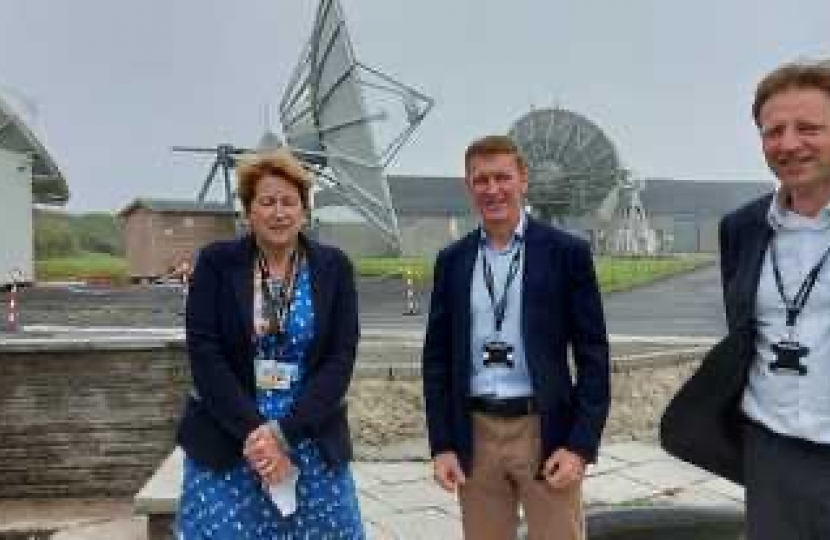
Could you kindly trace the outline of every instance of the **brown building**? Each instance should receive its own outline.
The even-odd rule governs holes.
[[[189,263],[200,248],[214,240],[234,238],[235,234],[234,219],[235,213],[222,204],[175,200],[166,200],[138,198],[119,213],[124,225],[125,243],[129,274],[132,280],[138,281],[151,280],[170,275],[184,263]]]

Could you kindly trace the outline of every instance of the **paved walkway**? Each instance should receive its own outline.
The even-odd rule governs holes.
[[[589,510],[613,506],[642,504],[649,505],[659,504],[733,508],[741,508],[743,500],[743,491],[739,487],[672,458],[655,446],[633,442],[607,445],[602,451],[598,464],[589,468],[584,497]],[[459,508],[454,497],[434,485],[430,467],[424,463],[359,463],[353,468],[361,491],[362,510],[374,538],[380,540],[461,539]]]
[[[743,496],[742,490],[734,485],[673,459],[653,445],[631,442],[606,445],[601,451],[599,463],[588,470],[584,495],[589,511],[608,507],[658,504],[731,508],[741,508]],[[372,540],[452,540],[461,538],[460,516],[456,499],[433,484],[429,464],[422,462],[359,462],[353,466],[360,493],[362,509]],[[146,519],[132,515],[132,509],[128,504],[103,501],[70,501],[59,503],[45,503],[40,507],[22,503],[0,502],[0,531],[49,528],[59,526],[62,530],[52,540],[145,540]],[[173,466],[171,476],[177,475]]]

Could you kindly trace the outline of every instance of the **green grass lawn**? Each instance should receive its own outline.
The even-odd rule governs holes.
[[[707,254],[689,254],[675,256],[653,257],[615,257],[607,256],[599,257],[595,262],[597,275],[602,291],[606,293],[629,289],[636,286],[646,284],[662,278],[681,273],[714,263],[714,256]]]
[[[368,277],[401,276],[408,272],[417,281],[422,281],[431,279],[432,267],[432,260],[425,258],[413,257],[387,258],[361,257],[354,260],[357,273],[362,276]]]
[[[124,283],[128,280],[127,271],[127,263],[125,258],[99,253],[88,253],[76,256],[53,258],[35,261],[35,272],[38,281],[61,280],[76,280],[97,279],[106,280],[116,283]]]
[[[599,257],[596,261],[596,269],[601,288],[605,292],[620,291],[712,263],[714,257],[704,254],[657,257]],[[41,281],[55,280],[96,279],[108,280],[117,283],[125,283],[128,279],[126,262],[124,258],[101,254],[88,253],[80,256],[55,258],[35,262],[37,279]],[[379,258],[363,257],[355,260],[358,274],[362,276],[401,276],[408,272],[415,281],[422,282],[431,280],[432,261],[425,258]]]
[[[703,254],[654,257],[617,257],[603,256],[595,260],[597,276],[603,292],[612,292],[626,289],[651,282],[655,280],[711,264],[714,260],[713,255]],[[416,281],[426,281],[431,279],[432,262],[424,258],[358,258],[356,262],[357,272],[363,276],[401,276],[406,271],[410,272]]]

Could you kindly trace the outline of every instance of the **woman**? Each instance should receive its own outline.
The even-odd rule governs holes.
[[[301,233],[309,208],[309,177],[301,165],[287,150],[244,160],[238,167],[238,191],[251,232],[239,240],[215,243],[202,250],[197,260],[188,297],[186,331],[193,386],[178,433],[178,440],[186,454],[183,493],[179,504],[178,529],[181,539],[364,539],[355,487],[348,464],[352,456],[344,397],[352,374],[359,332],[353,268],[342,251],[313,242]],[[269,494],[269,487],[279,486],[290,491],[292,476],[297,470],[296,512],[281,512]]]

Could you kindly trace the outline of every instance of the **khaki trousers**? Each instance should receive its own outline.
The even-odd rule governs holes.
[[[542,460],[539,415],[531,415],[514,418],[501,418],[479,413],[473,413],[474,454],[471,473],[459,491],[464,535],[465,540],[516,540],[519,520],[518,508],[521,503],[528,526],[528,540],[584,540],[584,518],[581,497],[581,483],[559,490],[554,489],[546,481],[535,479]]]

